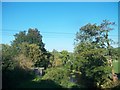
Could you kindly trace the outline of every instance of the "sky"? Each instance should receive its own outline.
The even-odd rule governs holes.
[[[115,29],[110,34],[110,38],[117,42],[118,40],[118,3],[116,2],[2,2],[2,32],[1,31],[2,35],[2,43],[6,44],[10,44],[11,43],[9,42],[14,40],[14,35],[20,31],[26,31],[30,28],[37,28],[40,32],[43,37],[43,41],[45,44],[45,48],[49,51],[53,51],[51,50],[55,49],[59,51],[63,50],[67,50],[71,52],[74,50],[75,35],[77,31],[79,31],[80,28],[88,23],[92,23],[92,24],[96,23],[99,24],[105,19],[116,22],[116,26],[114,27]]]
[[[118,2],[120,0],[0,0],[3,2]]]

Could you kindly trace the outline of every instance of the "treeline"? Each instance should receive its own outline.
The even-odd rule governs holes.
[[[29,29],[28,32],[24,31],[22,31],[14,35],[15,39],[11,42],[11,45],[9,45],[1,44],[2,48],[1,50],[2,61],[3,83],[3,88],[23,87],[27,87],[30,88],[37,81],[37,85],[33,87],[36,88],[48,87],[74,88],[114,88],[119,86],[119,82],[120,82],[118,77],[114,70],[113,63],[116,59],[117,62],[120,55],[119,56],[118,48],[113,48],[110,44],[114,42],[109,38],[109,32],[114,29],[111,27],[115,25],[115,23],[114,22],[110,22],[107,20],[103,20],[103,21],[100,25],[87,23],[88,24],[80,28],[80,30],[76,33],[75,46],[74,51],[75,52],[71,53],[66,50],[59,52],[57,50],[53,50],[52,52],[47,51],[44,46],[46,46],[45,45],[42,40],[42,36],[38,30],[36,29]],[[44,67],[45,71],[45,75],[41,77],[36,77],[36,76],[33,72],[33,68],[37,68],[35,67]],[[39,78],[38,79],[31,83],[26,81],[30,80],[34,80],[35,78]],[[47,85],[52,81],[55,85],[51,86]]]

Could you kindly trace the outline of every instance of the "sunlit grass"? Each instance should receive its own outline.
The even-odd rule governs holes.
[[[119,65],[120,67],[120,62],[118,61],[114,61],[113,64],[113,66],[115,73],[120,73],[120,70]]]

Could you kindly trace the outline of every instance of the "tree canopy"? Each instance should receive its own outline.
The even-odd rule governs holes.
[[[42,40],[42,36],[39,30],[35,28],[36,29],[28,29],[28,31],[21,31],[13,36],[16,38],[12,41],[11,45],[4,44],[0,44],[1,48],[0,46],[0,54],[2,57],[2,62],[3,82],[3,87],[23,87],[45,87],[46,89],[46,86],[51,87],[72,88],[93,88],[98,89],[109,88],[113,88],[116,86],[120,87],[119,86],[120,82],[118,78],[120,73],[117,67],[119,65],[115,65],[119,62],[119,56],[120,56],[119,52],[118,52],[120,48],[113,48],[111,44],[114,42],[109,37],[109,32],[115,29],[112,27],[116,24],[107,20],[103,20],[100,24],[93,24],[89,23],[81,27],[80,28],[78,32],[76,34],[74,50],[73,52],[70,52],[66,50],[58,51],[54,49],[53,50],[52,52],[48,51],[45,49],[45,45]],[[52,83],[49,85],[47,84]]]
[[[112,73],[112,68],[109,64],[108,62],[108,58],[106,58],[111,56],[111,50],[112,46],[110,44],[112,40],[111,41],[108,37],[110,31],[114,29],[110,27],[115,24],[114,22],[110,22],[107,20],[103,20],[103,21],[100,25],[94,24],[90,24],[90,23],[82,27],[81,27],[79,32],[77,32],[76,37],[76,48],[75,46],[76,59],[83,58],[85,59],[80,60],[79,63],[81,63],[80,72],[82,73],[83,77],[88,79],[88,81],[92,81],[94,86],[102,87],[100,86],[103,85],[106,80],[108,81],[110,73]]]

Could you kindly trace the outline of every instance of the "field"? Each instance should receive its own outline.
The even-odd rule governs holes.
[[[120,61],[114,61],[113,63],[113,67],[115,71],[115,73],[118,73],[116,74],[120,73]]]

